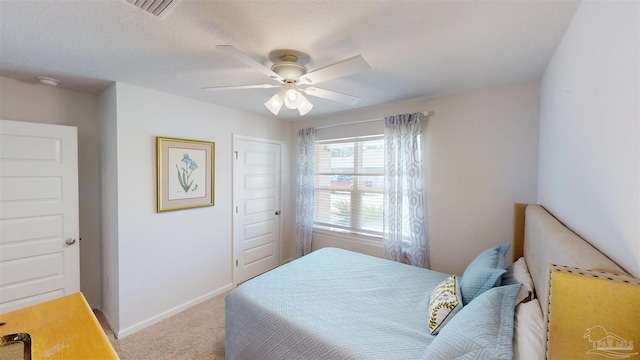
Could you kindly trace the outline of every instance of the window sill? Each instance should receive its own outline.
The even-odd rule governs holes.
[[[331,230],[326,228],[314,227],[313,233],[321,235],[344,239],[349,241],[353,241],[361,243],[367,243],[371,245],[379,246],[382,242],[382,236],[367,235],[345,231],[341,231]]]

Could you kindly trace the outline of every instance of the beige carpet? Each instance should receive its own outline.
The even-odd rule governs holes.
[[[221,360],[225,359],[224,344],[224,298],[228,293],[224,293],[151,326],[122,339],[115,339],[104,318],[100,312],[96,310],[96,315],[116,351],[122,360],[136,360],[151,359],[155,360],[196,359],[212,359]]]

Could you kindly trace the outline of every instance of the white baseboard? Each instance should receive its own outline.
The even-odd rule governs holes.
[[[234,288],[234,284],[229,284],[223,287],[191,300],[187,302],[154,316],[131,326],[114,332],[114,334],[117,339],[121,339],[154,324],[170,317],[191,307],[210,299]],[[113,328],[109,320],[105,315],[105,318],[112,330]]]

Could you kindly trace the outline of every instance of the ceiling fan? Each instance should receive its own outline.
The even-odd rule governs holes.
[[[260,71],[279,84],[236,85],[234,86],[206,87],[202,89],[211,91],[240,89],[271,88],[282,87],[281,91],[274,95],[264,104],[274,115],[278,114],[283,104],[291,109],[297,109],[300,115],[306,115],[314,106],[300,93],[303,92],[309,95],[330,100],[352,105],[358,102],[362,98],[311,86],[327,81],[371,70],[371,68],[363,58],[358,55],[310,72],[305,65],[309,59],[308,55],[294,50],[276,50],[271,52],[269,57],[275,63],[269,68],[234,47],[230,45],[217,45],[216,48],[234,57],[244,63]]]

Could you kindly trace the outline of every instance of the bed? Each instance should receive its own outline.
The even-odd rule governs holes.
[[[514,242],[488,249],[470,264],[461,278],[442,273],[335,248],[324,248],[268,272],[242,284],[227,296],[225,311],[225,350],[227,359],[388,359],[519,358],[544,353],[544,337],[543,316],[546,312],[547,272],[550,263],[589,269],[596,269],[624,273],[616,264],[565,227],[540,205],[515,204],[514,209]],[[429,322],[435,308],[432,299],[443,289],[451,289],[447,301],[453,294],[455,306],[445,312],[434,326]],[[518,264],[524,264],[528,279],[512,281]],[[510,247],[514,263],[505,269],[504,259]],[[487,261],[495,268],[487,272],[485,266]]]

